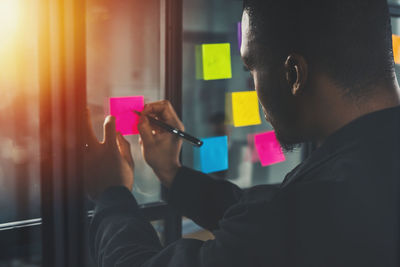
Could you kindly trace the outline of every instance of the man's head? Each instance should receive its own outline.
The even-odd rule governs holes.
[[[295,144],[312,140],[318,130],[313,113],[321,111],[316,108],[316,102],[329,101],[329,94],[323,95],[326,86],[340,89],[344,98],[357,99],[369,94],[380,84],[392,80],[394,65],[393,61],[390,19],[386,0],[338,0],[332,1],[310,0],[301,1],[297,0],[244,0],[244,11],[242,21],[243,40],[241,52],[244,62],[252,72],[256,88],[267,119],[275,128],[278,138],[286,149]]]

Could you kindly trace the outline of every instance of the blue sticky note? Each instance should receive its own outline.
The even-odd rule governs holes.
[[[199,148],[195,148],[194,155],[194,167],[195,169],[204,173],[211,173],[226,170],[228,169],[228,140],[227,136],[219,136],[221,137],[204,138],[201,140],[205,143]]]

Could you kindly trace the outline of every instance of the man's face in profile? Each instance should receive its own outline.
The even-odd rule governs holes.
[[[241,55],[244,63],[250,71],[254,80],[255,90],[257,91],[258,97],[263,109],[266,120],[274,127],[277,137],[284,149],[290,151],[300,142],[296,134],[295,124],[296,120],[295,111],[295,100],[290,94],[290,88],[284,86],[283,61],[281,66],[274,66],[270,63],[266,64],[268,55],[267,49],[258,44],[254,37],[254,32],[251,26],[251,19],[245,10],[242,19],[242,40]]]

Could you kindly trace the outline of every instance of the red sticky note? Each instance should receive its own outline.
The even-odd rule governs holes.
[[[139,133],[137,127],[139,120],[139,116],[132,111],[142,111],[144,107],[144,96],[134,96],[132,97],[125,97],[111,98],[109,99],[110,109],[110,115],[115,116],[116,120],[116,130],[120,132],[123,135],[133,135]]]
[[[277,139],[274,131],[271,131],[263,133],[254,135],[254,140],[255,146],[259,156],[262,166],[266,166],[274,164],[285,161],[285,157],[282,151],[282,149]]]

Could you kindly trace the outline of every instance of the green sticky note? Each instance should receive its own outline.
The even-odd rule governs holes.
[[[230,43],[218,43],[216,44],[202,44],[201,48],[203,71],[202,73],[204,80],[211,80],[228,79],[232,78],[231,60]]]
[[[245,91],[243,92],[236,92],[232,93],[232,113],[233,125],[236,127],[240,127],[261,124],[259,105],[257,94],[255,91]]]

